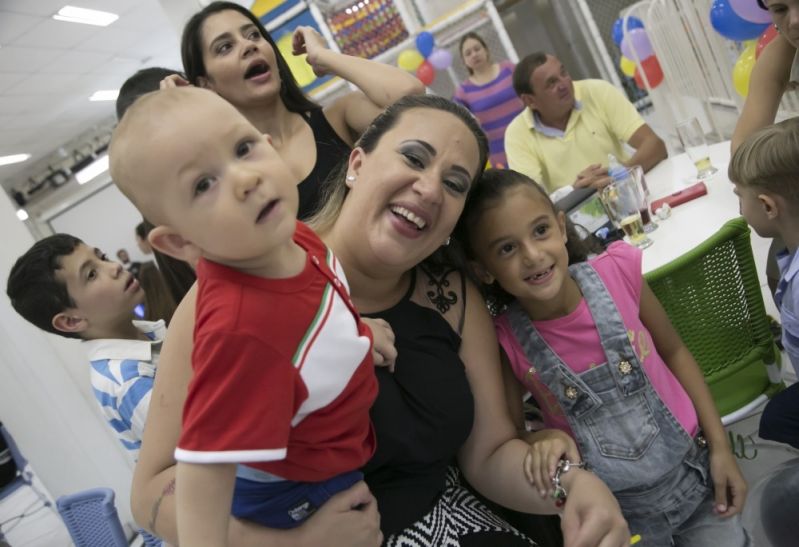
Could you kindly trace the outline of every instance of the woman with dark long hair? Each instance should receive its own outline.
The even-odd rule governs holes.
[[[298,216],[302,220],[315,211],[319,202],[320,186],[334,167],[347,157],[354,142],[379,112],[404,95],[424,93],[424,86],[415,77],[393,66],[329,50],[323,37],[311,27],[301,26],[296,29],[293,38],[294,55],[307,54],[306,60],[318,76],[329,74],[337,76],[353,84],[359,90],[348,92],[323,108],[311,101],[301,90],[276,44],[257,17],[241,5],[230,2],[213,2],[192,17],[184,27],[181,50],[185,73],[189,83],[211,89],[234,105],[260,131],[271,136],[274,146],[289,165],[299,181],[300,205]]]

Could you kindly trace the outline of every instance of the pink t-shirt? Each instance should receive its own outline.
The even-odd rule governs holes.
[[[648,330],[642,323],[639,316],[640,298],[643,281],[641,273],[641,250],[622,242],[615,242],[603,253],[590,261],[607,288],[621,315],[634,349],[655,391],[683,428],[693,437],[698,431],[698,419],[692,402],[684,389],[658,353]],[[534,321],[534,325],[549,346],[571,370],[578,374],[606,362],[599,335],[587,304],[584,298],[575,310],[567,316],[547,321]],[[566,417],[555,396],[544,384],[513,335],[507,316],[503,313],[494,320],[499,341],[507,356],[517,378],[532,394],[542,409],[545,426],[571,433]]]

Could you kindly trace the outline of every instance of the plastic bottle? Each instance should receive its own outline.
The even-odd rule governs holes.
[[[615,181],[621,181],[630,176],[628,171],[618,160],[613,154],[608,154],[608,175]]]

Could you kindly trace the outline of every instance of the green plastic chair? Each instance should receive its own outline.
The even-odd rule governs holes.
[[[770,330],[750,243],[750,230],[744,219],[739,218],[727,222],[718,232],[689,252],[645,275],[646,280],[662,304],[677,331],[696,359],[704,375],[724,424],[728,425],[746,417],[784,387],[780,376],[779,355]]]

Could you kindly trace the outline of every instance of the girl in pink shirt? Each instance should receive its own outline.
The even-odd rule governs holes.
[[[531,435],[539,441],[530,450],[524,463],[529,478],[543,495],[566,498],[556,479],[572,465],[588,465],[614,491],[632,531],[641,535],[647,545],[712,545],[741,546],[750,544],[739,517],[747,487],[728,444],[727,437],[699,367],[673,328],[664,310],[641,275],[641,251],[620,241],[586,262],[578,247],[580,240],[543,190],[528,177],[509,170],[488,170],[470,194],[458,232],[476,274],[496,308],[495,324],[504,357],[509,406],[521,428],[521,391],[528,390],[540,405],[548,429]]]

